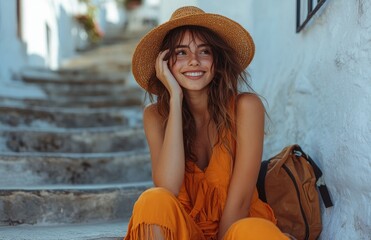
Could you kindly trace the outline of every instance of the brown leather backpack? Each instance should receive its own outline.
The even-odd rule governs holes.
[[[317,186],[321,195],[326,208],[333,206],[328,190],[322,177],[322,173],[320,169],[308,155],[303,152],[299,145],[292,145],[283,149],[280,153],[268,160],[262,162],[257,185],[260,199],[268,203],[272,208],[277,219],[277,224],[281,231],[290,234],[299,240],[310,240],[319,238],[322,228],[321,215],[318,191],[316,187]]]

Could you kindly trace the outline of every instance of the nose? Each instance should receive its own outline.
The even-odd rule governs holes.
[[[194,53],[191,53],[190,56],[189,62],[189,66],[199,66],[200,64],[198,57],[198,55]]]

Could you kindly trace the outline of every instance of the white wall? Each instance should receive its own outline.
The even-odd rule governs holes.
[[[92,2],[97,8],[97,22],[106,37],[114,37],[118,35],[118,34],[122,34],[123,29],[124,29],[127,22],[127,13],[124,9],[123,3],[119,3],[115,0],[93,0]]]
[[[75,38],[77,33],[75,29],[76,25],[73,18],[73,13],[79,13],[79,3],[75,0],[52,0],[40,0],[36,1],[32,0],[22,0],[22,7],[23,40],[27,43],[28,66],[57,68],[63,60],[74,55],[76,42]],[[47,43],[47,25],[50,30],[49,34],[49,50]]]
[[[249,11],[250,5],[248,1],[244,0],[216,0],[212,1],[208,0],[198,0],[198,6],[206,12],[209,13],[214,13],[218,14],[223,15],[237,22],[243,26],[247,29],[251,29],[251,15],[246,13],[250,12]]]
[[[0,82],[10,82],[14,74],[16,74],[17,70],[22,67],[25,63],[26,59],[24,52],[24,47],[20,41],[17,36],[17,24],[16,5],[16,1],[0,1]]]
[[[295,1],[278,1],[274,0],[260,1],[249,0],[250,10],[246,13],[252,17],[253,28],[252,33],[256,43],[256,55],[250,70],[255,89],[265,97],[269,103],[268,112],[271,118],[270,131],[266,138],[265,149],[265,159],[277,153],[283,146],[298,142],[322,167],[327,185],[330,189],[335,205],[332,209],[324,210],[323,216],[324,224],[322,239],[370,239],[371,231],[371,108],[371,1],[356,1],[340,0],[328,2],[310,25],[297,35],[295,31]]]
[[[73,18],[73,14],[83,12],[84,10],[78,0],[24,0],[20,1],[21,5],[19,6],[21,18],[21,33],[19,37],[17,34],[17,0],[4,1],[0,1],[0,95],[4,97],[16,97],[25,98],[44,97],[45,93],[38,88],[31,85],[26,85],[19,81],[19,75],[24,67],[39,67],[58,68],[63,60],[70,57],[75,54],[75,50],[78,42],[78,30]],[[50,30],[50,47],[48,52],[46,33],[46,25],[48,25]]]
[[[160,13],[159,22],[162,23],[169,20],[171,15],[177,8],[185,6],[196,6],[208,13],[214,13],[223,15],[228,17],[239,23],[246,28],[250,28],[248,26],[251,21],[251,17],[245,13],[248,11],[250,5],[247,1],[243,0],[235,0],[232,5],[230,0],[220,0],[216,1],[204,0],[180,0],[174,1],[160,0]]]
[[[18,74],[23,67],[37,67],[58,68],[64,60],[73,56],[80,42],[78,25],[74,19],[74,15],[80,13],[85,13],[86,9],[78,0],[24,0],[20,1],[21,29],[21,37],[17,36],[17,1],[13,0],[7,1],[0,1],[0,82],[12,82],[13,75]],[[81,44],[86,45],[86,41],[83,40]],[[46,42],[49,37],[49,46]]]
[[[175,0],[177,1],[169,0],[160,0],[160,8],[159,13],[160,11],[159,23],[162,23],[168,21],[171,15],[174,11],[180,7],[185,6],[198,6],[198,0]]]

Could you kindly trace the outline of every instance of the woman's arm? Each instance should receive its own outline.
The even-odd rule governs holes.
[[[252,196],[255,189],[262,156],[264,135],[264,122],[265,112],[264,107],[259,97],[253,94],[242,94],[238,96],[236,107],[237,107],[236,120],[237,133],[236,140],[236,156],[232,175],[228,191],[228,195],[219,227],[219,239],[222,239],[227,230],[234,222],[247,216]]]
[[[143,116],[144,128],[151,155],[152,167],[152,176],[155,186],[165,188],[177,195],[183,181],[185,168],[183,137],[182,124],[182,101],[183,99],[181,89],[179,85],[169,70],[167,63],[163,59],[167,51],[159,54],[156,63],[156,73],[161,82],[165,85],[170,93],[170,104],[169,115],[166,127],[164,125],[163,119],[158,112],[155,104],[147,106],[144,111]]]

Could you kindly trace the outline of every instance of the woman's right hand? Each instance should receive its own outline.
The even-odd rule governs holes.
[[[170,60],[164,60],[164,58],[169,51],[168,48],[166,51],[160,52],[156,60],[156,66],[155,64],[156,74],[157,78],[162,82],[169,92],[171,97],[172,96],[181,96],[182,94],[182,90],[179,84],[171,72],[168,66],[168,61]]]

